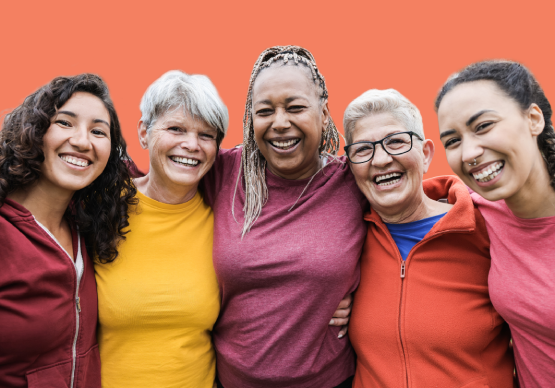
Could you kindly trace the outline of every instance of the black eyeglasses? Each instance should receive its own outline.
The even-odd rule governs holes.
[[[375,151],[376,144],[381,144],[384,151],[390,155],[399,155],[408,152],[412,149],[412,135],[416,136],[417,139],[422,140],[419,135],[411,131],[410,131],[391,134],[380,140],[375,142],[369,141],[362,141],[345,146],[344,149],[350,162],[354,164],[364,163],[369,161],[373,158]]]

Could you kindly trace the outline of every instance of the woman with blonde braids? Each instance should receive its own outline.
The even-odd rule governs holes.
[[[339,328],[329,325],[335,311],[342,298],[354,291],[359,281],[359,258],[367,229],[362,217],[366,204],[344,159],[335,157],[339,144],[338,133],[329,112],[325,82],[310,52],[297,46],[276,46],[264,51],[255,64],[251,77],[245,110],[243,147],[220,151],[215,164],[204,180],[205,197],[215,213],[213,258],[222,298],[221,313],[213,332],[217,358],[217,370],[220,387],[231,388],[278,387],[319,388],[350,387],[355,366],[354,354],[348,339],[339,334]]]

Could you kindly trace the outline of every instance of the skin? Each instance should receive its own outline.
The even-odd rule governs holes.
[[[424,194],[422,184],[423,174],[427,172],[434,154],[434,143],[430,140],[420,141],[413,135],[413,147],[409,152],[399,155],[388,155],[380,145],[376,146],[373,158],[368,162],[360,164],[349,163],[358,186],[368,199],[372,207],[380,216],[384,222],[397,224],[412,222],[447,212],[453,206],[432,200]],[[382,113],[365,117],[357,121],[353,133],[353,143],[361,141],[378,141],[391,134],[408,131],[405,127],[388,113]],[[377,176],[393,173],[393,172],[402,173],[399,183],[387,186],[380,186],[374,181]]]
[[[495,201],[503,199],[514,214],[522,218],[533,218],[555,216],[555,191],[550,187],[547,168],[537,144],[537,137],[542,131],[545,125],[544,118],[540,108],[535,103],[523,111],[516,101],[509,97],[492,81],[475,81],[457,86],[445,95],[438,110],[438,116],[441,140],[445,148],[448,162],[453,171],[473,190],[488,200]],[[480,172],[497,162],[504,162],[504,167],[496,178],[486,183],[479,183],[472,174]],[[478,166],[470,165],[475,158]]]
[[[149,174],[134,181],[138,190],[150,198],[163,203],[172,204],[180,204],[191,200],[196,194],[200,180],[211,168],[215,160],[217,152],[216,136],[218,131],[202,121],[195,119],[181,109],[172,109],[160,117],[148,133],[145,125],[141,120],[138,125],[139,140],[142,147],[149,150],[150,156],[150,163]],[[180,157],[194,160],[199,162],[195,167],[187,166],[172,160],[172,157]]]
[[[57,239],[68,254],[73,255],[71,232],[70,227],[63,216],[75,192],[88,186],[102,173],[108,162],[111,150],[110,127],[110,116],[102,101],[97,97],[85,92],[76,92],[58,111],[56,115],[51,119],[51,124],[43,138],[43,150],[45,159],[41,166],[41,176],[37,182],[28,188],[11,193],[8,197],[28,209],[40,223],[46,227]],[[85,166],[77,166],[61,159],[61,157],[72,157],[88,164]]]
[[[321,165],[319,154],[319,148],[323,134],[329,122],[329,112],[327,101],[323,103],[319,99],[317,87],[303,66],[285,65],[279,65],[263,70],[257,78],[253,86],[252,96],[253,106],[253,121],[255,140],[271,172],[280,177],[293,180],[308,178],[317,172]],[[272,141],[287,141],[289,140],[299,140],[298,144],[288,150],[280,150],[272,145]]]

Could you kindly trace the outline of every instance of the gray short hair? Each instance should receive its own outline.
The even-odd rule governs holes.
[[[190,75],[178,70],[173,70],[167,72],[149,86],[142,98],[140,108],[142,115],[141,119],[149,131],[158,119],[171,109],[182,108],[194,117],[202,120],[207,124],[217,130],[218,147],[227,131],[229,120],[228,109],[221,99],[215,87],[207,76],[201,75]]]
[[[350,103],[345,111],[343,121],[346,140],[347,144],[351,144],[353,132],[356,124],[359,120],[372,115],[383,113],[389,113],[405,127],[408,131],[412,131],[416,133],[424,140],[424,135],[422,118],[418,108],[405,97],[397,91],[393,89],[382,90],[372,89],[367,91]]]

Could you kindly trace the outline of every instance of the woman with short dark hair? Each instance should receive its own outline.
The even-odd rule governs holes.
[[[26,98],[22,104],[6,116],[0,136],[0,235],[2,240],[0,284],[0,386],[19,387],[100,387],[100,362],[96,339],[97,309],[97,295],[91,256],[109,262],[118,256],[117,244],[125,238],[123,230],[127,225],[127,209],[135,193],[125,162],[126,148],[117,117],[105,83],[96,75],[82,74],[74,77],[58,77]]]
[[[438,115],[441,140],[445,148],[448,162],[453,170],[473,192],[471,197],[484,216],[491,241],[491,268],[488,281],[491,299],[496,309],[509,324],[514,342],[516,366],[521,385],[527,387],[555,387],[555,297],[555,283],[551,264],[555,250],[555,135],[553,127],[551,106],[541,87],[529,70],[519,63],[508,61],[485,61],[472,64],[449,78],[440,91],[435,104]]]

